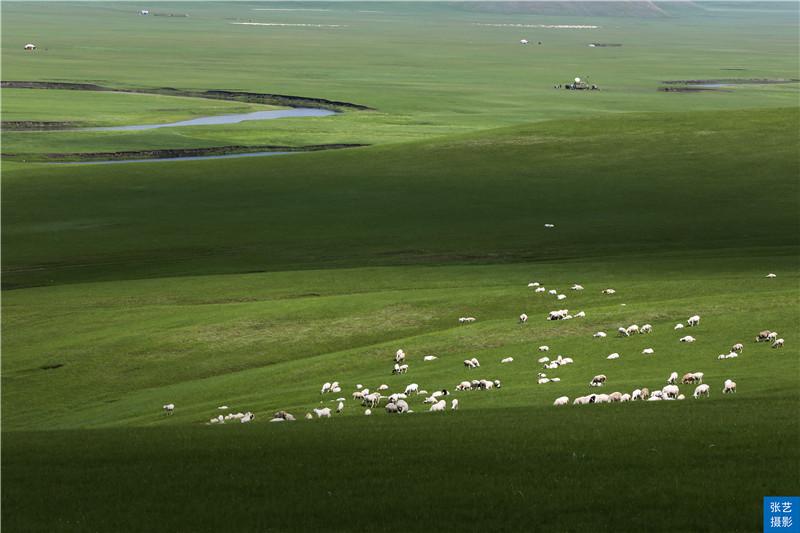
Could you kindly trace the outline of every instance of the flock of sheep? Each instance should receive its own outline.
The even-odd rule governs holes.
[[[360,384],[356,385],[351,397],[355,401],[360,401],[367,417],[384,402],[383,408],[387,414],[414,413],[409,402],[414,398],[423,397],[422,405],[432,412],[441,412],[447,410],[447,397],[451,393],[446,389],[435,390],[431,393],[421,388],[418,383],[411,383],[400,392],[388,394],[389,384],[383,383],[372,391]],[[635,389],[630,394],[616,391],[609,394],[595,393],[577,397],[572,400],[573,405],[638,401],[682,400],[686,397],[680,390],[679,385],[696,385],[692,394],[695,399],[709,396],[711,388],[708,383],[703,383],[704,372],[691,372],[684,374],[680,380],[678,372],[672,372],[661,389],[652,391],[645,387]],[[462,381],[453,388],[458,392],[499,389],[503,386],[499,380],[476,379]],[[336,402],[336,409],[320,406],[305,414],[306,419],[327,418],[344,411],[346,398],[340,397],[331,401]],[[216,415],[209,420],[208,424],[222,424],[231,420],[247,423],[255,419],[255,415],[251,411]],[[574,363],[572,358],[559,355],[551,360],[548,356],[539,357],[538,362],[544,369],[555,370],[562,366]],[[617,333],[619,337],[650,334],[653,330],[652,324],[632,325],[625,327],[619,327]],[[402,348],[394,353],[392,374],[407,374],[409,367],[406,354]],[[758,333],[755,342],[770,342],[772,348],[782,348],[785,340],[778,337],[777,332],[765,330]],[[565,320],[586,317],[583,311],[571,315],[566,308],[549,312],[546,320]],[[342,393],[342,388],[338,381],[325,382],[320,389],[321,395]],[[546,292],[562,301],[566,296],[553,289],[549,291],[538,282],[532,282],[527,285],[538,293]],[[698,327],[702,318],[698,315],[692,315],[683,323],[676,324],[673,330]],[[737,358],[744,348],[743,343],[734,343],[728,354],[720,354],[718,359]],[[294,421],[296,417],[285,411],[278,411],[271,417],[270,422]],[[589,384],[592,388],[607,386],[608,378],[604,373],[593,377]],[[549,377],[540,371],[537,375],[537,383],[541,385],[560,381],[559,377]],[[736,383],[730,379],[725,379],[722,389],[723,394],[736,393]],[[463,361],[463,366],[471,371],[481,367],[479,360],[474,357]],[[567,396],[560,396],[552,404],[556,406],[568,405],[571,399]],[[450,410],[458,410],[460,403],[458,397],[450,400]],[[470,324],[477,320],[473,317],[462,317],[457,321],[461,324]],[[175,405],[170,403],[162,407],[167,415],[174,413]],[[690,334],[680,338],[679,342],[690,343],[696,340]],[[597,331],[592,338],[602,339],[608,336],[605,331]],[[528,315],[524,313],[519,316],[519,324],[528,323]],[[427,355],[421,359],[425,362],[437,361],[437,356]],[[620,354],[615,352],[606,356],[608,360],[620,359]],[[601,292],[605,295],[616,294],[614,289],[608,287]],[[505,364],[514,362],[514,357],[504,357],[500,362]],[[648,356],[654,353],[653,348],[645,348],[641,353]],[[539,352],[549,352],[549,346],[543,345],[538,348]],[[570,290],[579,291],[584,290],[583,286],[576,284]],[[220,406],[218,410],[228,410],[228,406]],[[775,278],[775,274],[768,274],[768,278]]]

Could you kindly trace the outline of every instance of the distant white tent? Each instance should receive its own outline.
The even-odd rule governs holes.
[[[29,43],[24,46],[24,50],[31,51],[35,50],[36,49],[36,45],[31,43]]]
[[[526,39],[521,39],[520,42],[521,44],[526,45],[530,42]]]

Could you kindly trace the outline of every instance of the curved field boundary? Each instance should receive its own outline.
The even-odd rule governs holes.
[[[323,144],[321,145],[293,146],[259,145],[252,146],[242,145],[236,145],[200,148],[182,148],[107,152],[78,152],[37,154],[7,153],[0,154],[5,159],[15,159],[24,158],[28,161],[107,161],[141,159],[154,159],[208,156],[240,154],[254,152],[305,152],[352,148],[367,146],[363,144]]]
[[[0,88],[76,90],[85,91],[135,93],[163,95],[225,100],[290,107],[309,107],[335,110],[374,110],[367,106],[346,102],[310,97],[214,89],[202,91],[185,90],[168,87],[156,88],[113,88],[87,83],[32,81],[0,81]]]

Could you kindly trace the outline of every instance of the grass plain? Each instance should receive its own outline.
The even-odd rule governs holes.
[[[701,93],[659,93],[662,80],[797,77],[797,6],[789,3],[464,4],[340,3],[159,3],[151,11],[190,17],[139,16],[133,3],[2,3],[3,80],[87,82],[119,87],[249,90],[348,101],[375,108],[331,117],[138,132],[3,131],[3,151],[35,160],[45,153],[267,144],[363,143],[371,146],[349,150],[218,161],[69,166],[3,161],[2,520],[8,531],[243,531],[353,530],[760,531],[762,497],[800,492],[798,245],[798,84],[744,85]],[[156,122],[260,108],[248,104],[158,96],[5,89],[2,120],[79,121],[90,125]],[[411,416],[365,415],[353,400],[332,420],[269,425],[269,415],[280,408],[301,415],[332,398],[318,394],[322,382],[339,380],[348,399],[355,384],[449,388],[472,377],[502,380],[500,390],[460,393],[461,411],[435,415],[415,398]],[[660,387],[672,371],[703,371],[712,388],[710,399],[553,408],[553,398],[589,394],[592,375],[608,374],[607,392]],[[540,344],[577,361],[555,372],[562,382],[536,385]],[[221,404],[258,414],[253,424],[204,425]],[[693,345],[679,344],[674,324],[698,312],[703,318]],[[579,74],[602,88],[589,94],[551,88]],[[548,311],[561,307],[586,311],[586,318],[556,323],[543,320]],[[752,341],[759,330],[776,329],[787,342],[781,351]],[[412,365],[406,376],[390,375],[392,353],[402,346]],[[616,339],[618,325],[653,323],[651,335]],[[525,287],[534,279],[568,294],[563,303]],[[594,24],[593,31],[481,25]],[[746,344],[741,358],[717,360],[735,341]],[[242,21],[338,26],[235,26]],[[720,394],[726,377],[738,382],[736,395]],[[475,356],[482,367],[468,372],[460,361]],[[622,48],[588,48],[590,42],[622,43]],[[159,408],[170,401],[178,406],[169,418]],[[33,55],[21,51],[27,41],[41,46]],[[456,324],[466,314],[479,318],[470,326]]]

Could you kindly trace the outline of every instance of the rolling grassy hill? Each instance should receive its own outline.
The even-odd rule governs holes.
[[[623,8],[603,2],[550,13],[555,5],[492,5],[367,3],[285,4],[162,3],[153,12],[188,13],[190,17],[139,17],[134,4],[3,3],[3,78],[92,82],[121,87],[228,88],[356,101],[378,110],[320,118],[133,133],[4,132],[3,152],[32,154],[231,144],[371,143],[364,148],[276,157],[112,165],[63,165],[4,161],[2,189],[2,520],[7,531],[351,531],[356,530],[759,531],[762,496],[800,492],[799,240],[797,84],[738,86],[725,93],[667,94],[655,91],[662,80],[731,77],[797,78],[796,30],[782,5],[638,4]],[[251,107],[244,104],[162,97],[3,90],[3,120],[78,120],[92,124],[152,122]],[[430,391],[481,378],[499,379],[499,390],[452,393],[462,402],[459,412],[429,413],[421,395],[410,399],[414,414],[389,416],[379,407],[370,418],[350,396],[357,384],[396,392],[413,382]],[[606,392],[661,387],[670,373],[704,371],[711,397],[676,401],[552,407],[555,397],[589,395],[592,375],[607,374]],[[615,81],[595,95],[553,90],[551,84],[590,71]],[[539,345],[575,359],[574,365],[543,371],[561,382],[537,385]],[[523,29],[475,24],[587,24],[601,26],[592,34],[525,27],[524,34],[545,47],[517,45]],[[208,425],[220,405],[257,414],[252,424]],[[329,420],[302,420],[314,406],[335,406],[338,395],[347,398],[344,411]],[[327,24],[343,28],[247,27],[229,23],[245,21]],[[544,316],[557,307],[586,312],[586,317],[551,323]],[[391,375],[392,356],[401,347],[409,356],[409,374]],[[616,338],[617,326],[653,324],[649,335]],[[765,328],[787,339],[783,350],[753,340]],[[563,302],[525,287],[534,280],[567,294]],[[281,408],[299,417],[295,423],[266,423]],[[702,325],[676,332],[672,327],[697,312]],[[718,360],[736,341],[746,344],[740,358]],[[620,49],[588,49],[587,40],[624,43]],[[16,43],[38,41],[42,54],[24,55]],[[320,395],[321,383],[338,380],[342,394]],[[727,378],[738,382],[737,394],[721,394]],[[482,367],[468,371],[461,362],[477,356]],[[687,332],[698,338],[692,345],[677,342]],[[169,401],[177,405],[171,417],[160,410]]]

